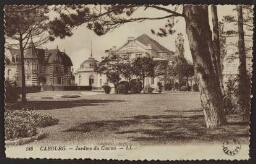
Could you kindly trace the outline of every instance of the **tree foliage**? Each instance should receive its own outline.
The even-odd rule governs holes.
[[[176,38],[175,41],[175,46],[176,50],[175,54],[179,56],[184,57],[185,50],[184,47],[184,38],[182,33],[179,33]]]
[[[134,75],[138,77],[142,80],[143,80],[143,88],[144,86],[144,81],[145,77],[154,77],[155,75],[155,67],[156,63],[152,58],[146,57],[142,57],[140,58],[136,58],[133,63],[133,67],[134,69],[133,71]]]
[[[25,81],[24,56],[24,50],[28,47],[28,43],[30,40],[33,41],[35,46],[38,46],[47,42],[48,40],[48,34],[46,33],[48,25],[48,16],[46,15],[49,11],[47,6],[33,6],[19,5],[21,6],[15,5],[5,6],[5,30],[7,38],[6,41],[7,48],[15,48],[20,50],[21,60],[21,74],[22,80],[21,78],[22,88],[22,102],[26,102]]]
[[[28,45],[29,40],[33,40],[33,41],[36,47],[48,41],[48,35],[47,33],[48,27],[47,25],[49,18],[46,14],[50,11],[49,10],[46,6],[39,6],[13,5],[7,5],[9,6],[5,6],[5,30],[7,37],[7,48],[20,48],[20,42],[22,42],[23,49],[26,49]]]
[[[117,5],[76,5],[56,6],[55,11],[59,13],[59,17],[56,17],[50,24],[51,34],[52,38],[57,37],[63,38],[67,36],[71,36],[73,34],[72,31],[75,27],[79,26],[85,23],[87,24],[87,28],[94,31],[98,35],[102,35],[117,28],[126,23],[133,22],[141,22],[147,20],[153,20],[168,19],[165,27],[158,30],[160,30],[157,34],[160,36],[165,36],[174,32],[172,28],[175,23],[170,19],[176,16],[184,16],[177,11],[179,6],[173,6],[173,9],[171,10],[163,6],[153,5],[145,5],[141,6],[135,5]],[[153,9],[165,11],[168,15],[156,17],[135,17],[134,13],[139,10],[149,10]]]

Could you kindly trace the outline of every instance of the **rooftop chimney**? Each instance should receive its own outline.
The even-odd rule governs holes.
[[[135,38],[133,37],[128,37],[128,42],[131,42],[135,40]]]
[[[148,44],[147,47],[148,50],[152,50],[152,45],[150,44]]]
[[[113,51],[117,50],[116,49],[116,46],[114,46],[110,49]]]

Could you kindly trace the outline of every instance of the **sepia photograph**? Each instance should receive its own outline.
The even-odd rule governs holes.
[[[191,5],[187,4],[171,5],[155,5],[115,4],[109,5],[75,4],[73,5],[4,5],[5,49],[5,108],[4,117],[6,157],[11,158],[84,159],[144,160],[249,160],[250,133],[251,87],[253,50],[253,5]]]

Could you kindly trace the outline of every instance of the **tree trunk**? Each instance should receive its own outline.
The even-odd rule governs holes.
[[[145,77],[143,77],[143,93],[145,93]]]
[[[213,28],[213,44],[214,52],[216,60],[216,71],[218,74],[219,79],[220,83],[221,90],[222,94],[224,93],[224,89],[223,82],[220,59],[221,54],[220,51],[220,46],[219,29],[219,25],[217,11],[217,7],[215,5],[211,5],[212,20]]]
[[[189,80],[189,77],[187,76],[186,80],[187,78],[186,82],[187,80],[186,85],[188,89],[189,86],[189,82],[188,84]]]
[[[248,121],[249,120],[250,102],[250,84],[251,86],[250,80],[247,74],[246,65],[246,58],[245,47],[244,36],[243,23],[242,6],[240,5],[239,4],[237,8],[238,14],[238,31],[239,39],[238,43],[239,59],[240,61],[239,66],[239,70],[238,81],[239,79],[238,88],[238,104],[240,109],[242,109],[243,113],[243,118]]]
[[[26,102],[26,88],[25,79],[25,75],[24,60],[24,50],[22,42],[22,35],[20,35],[20,41],[19,39],[20,44],[19,42],[21,57],[21,75],[22,85],[21,89],[22,93],[21,92],[22,96],[22,102]]]
[[[179,87],[178,89],[179,91],[182,85],[181,86],[182,81],[182,78],[180,77],[182,77],[180,72],[179,71],[178,76],[179,83],[178,87]]]
[[[200,5],[202,6],[184,5],[183,11],[185,16],[186,26],[186,32],[188,37],[189,43],[194,65],[194,69],[199,81],[199,87],[201,103],[204,113],[206,125],[207,128],[213,128],[226,124],[226,119],[224,114],[223,101],[221,91],[218,78],[218,75],[214,69],[214,66],[212,62],[213,51],[212,42],[212,36],[209,24],[208,15],[208,6]]]

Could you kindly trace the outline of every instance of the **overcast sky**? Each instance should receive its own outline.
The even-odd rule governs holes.
[[[102,56],[105,56],[105,50],[110,48],[113,46],[119,47],[126,43],[128,37],[137,37],[143,34],[146,34],[170,50],[175,52],[175,39],[178,33],[183,33],[185,41],[185,55],[188,60],[191,60],[191,55],[188,44],[187,37],[185,31],[185,23],[183,18],[177,18],[178,22],[174,28],[177,32],[172,35],[168,35],[167,37],[159,37],[151,33],[151,29],[157,30],[160,27],[164,27],[166,20],[162,20],[146,21],[139,23],[129,23],[122,26],[102,36],[98,36],[91,30],[87,29],[86,25],[82,25],[73,31],[73,36],[62,39],[57,39],[53,42],[50,42],[42,46],[50,49],[58,47],[61,51],[65,51],[70,57],[72,61],[74,66],[74,70],[79,69],[80,64],[90,56],[91,46],[91,42],[92,40],[93,53],[93,57],[98,60],[100,60]],[[224,14],[227,15],[231,13],[234,6],[229,6],[218,6],[219,21],[221,20]],[[161,11],[153,10],[149,10],[146,12],[142,10],[138,10],[136,14],[140,16],[150,15],[155,17],[160,16],[164,13]]]

